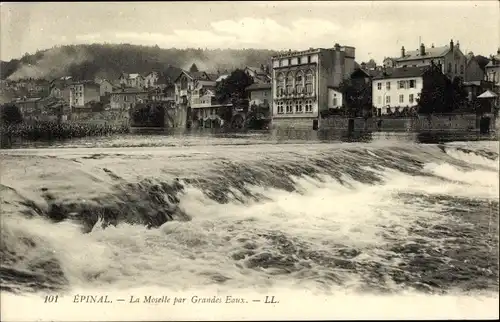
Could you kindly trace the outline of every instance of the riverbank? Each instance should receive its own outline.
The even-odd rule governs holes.
[[[1,148],[7,148],[11,145],[13,141],[19,140],[36,141],[44,141],[61,140],[97,136],[102,136],[114,134],[123,134],[131,132],[128,126],[117,125],[75,123],[40,122],[37,122],[32,124],[24,123],[13,125],[1,125]]]

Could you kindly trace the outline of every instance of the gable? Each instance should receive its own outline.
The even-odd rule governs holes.
[[[183,76],[185,77],[189,80],[192,80],[193,79],[190,74],[183,70],[182,71],[177,77],[174,81],[176,84]]]

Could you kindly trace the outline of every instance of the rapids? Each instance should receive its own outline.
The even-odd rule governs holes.
[[[118,292],[141,288],[157,294],[209,290],[230,294],[235,291],[269,294],[274,292],[328,296],[335,294],[360,294],[377,298],[411,294],[415,296],[481,296],[498,301],[499,141],[461,142],[426,144],[382,140],[377,142],[272,144],[267,142],[235,144],[154,147],[135,145],[1,150],[1,276],[2,300],[27,299],[34,294],[70,294],[78,290]]]

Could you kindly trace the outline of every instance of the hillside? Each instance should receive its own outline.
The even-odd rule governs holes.
[[[96,77],[115,79],[123,72],[130,73],[145,73],[153,70],[162,71],[169,65],[187,69],[194,63],[202,70],[213,72],[247,66],[257,66],[268,63],[271,56],[277,53],[277,51],[256,49],[218,49],[214,50],[200,49],[163,49],[156,46],[152,47],[123,44],[94,44],[90,45],[72,45],[56,47],[24,56],[20,59],[14,59],[8,62],[2,61],[0,67],[0,79],[42,78],[51,79],[63,76],[71,76],[75,79],[92,79]]]

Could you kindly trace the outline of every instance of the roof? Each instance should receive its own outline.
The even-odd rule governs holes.
[[[209,79],[213,81],[216,81],[219,76],[219,74],[210,73],[206,73]]]
[[[142,77],[141,75],[137,73],[132,73],[134,74],[130,74],[127,76],[131,79],[132,79],[136,78],[140,76]]]
[[[197,80],[196,84],[199,85],[201,85],[203,87],[215,87],[216,85],[216,81],[208,80]]]
[[[215,74],[210,74],[210,75],[205,72],[201,71],[195,72],[187,72],[189,71],[182,70],[181,74],[180,73],[174,81],[176,81],[180,76],[182,74],[184,74],[190,78],[194,80],[212,80],[212,77],[215,77]]]
[[[15,103],[25,103],[36,102],[42,99],[40,98],[25,98],[27,99],[20,98],[16,98],[15,101]]]
[[[120,88],[122,89],[117,89],[117,90],[111,93],[112,94],[134,94],[145,93],[149,93],[148,91],[140,90],[142,89],[132,88]]]
[[[178,78],[180,74],[181,74],[183,70],[180,68],[173,66],[169,65],[164,71],[162,74],[163,77],[160,77],[161,81],[166,81],[167,79],[165,78],[167,78],[172,81]]]
[[[327,86],[328,89],[331,89],[340,93],[341,93],[341,91],[339,87],[333,86]]]
[[[390,68],[392,69],[387,68],[383,73],[373,78],[374,79],[388,79],[401,78],[418,77],[423,75],[430,67],[431,66],[421,66],[417,67],[412,67]]]
[[[485,67],[495,67],[500,65],[500,54],[493,56],[492,57],[488,63]]]
[[[425,59],[434,58],[440,58],[447,54],[449,52],[450,48],[447,44],[446,46],[436,47],[425,48],[425,55],[423,56],[420,55],[420,50],[407,51],[405,52],[405,56],[403,57],[396,58],[397,61],[407,61],[420,59],[425,58]]]
[[[362,77],[375,78],[373,77],[381,76],[383,72],[383,70],[373,69],[367,69],[357,68],[351,74],[351,78],[353,78],[353,76],[357,76],[357,74],[360,74],[364,76]]]
[[[498,95],[489,90],[486,91],[477,97],[478,98],[494,98],[498,96]]]
[[[271,90],[271,84],[267,83],[254,83],[246,88],[247,91],[258,90]]]
[[[216,82],[219,82],[223,80],[224,79],[225,79],[231,75],[228,74],[223,74],[225,75],[220,75],[216,80]]]
[[[465,80],[462,84],[465,86],[481,86],[482,84],[482,82],[480,81],[469,81],[465,82]]]

